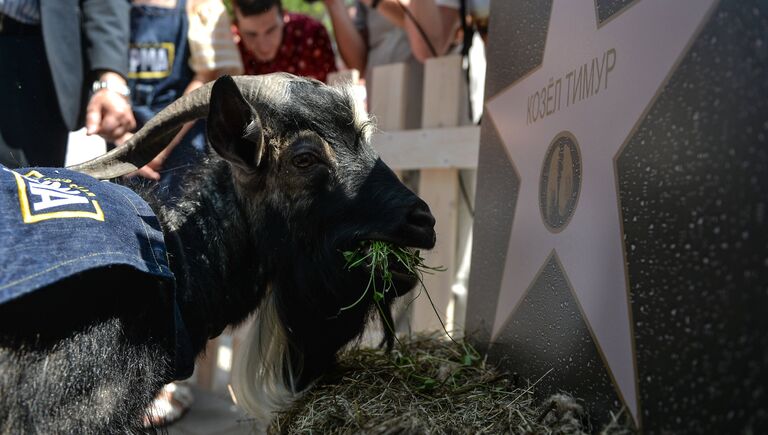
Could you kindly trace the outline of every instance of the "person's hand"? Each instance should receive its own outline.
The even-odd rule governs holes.
[[[86,129],[88,135],[98,134],[108,141],[115,141],[134,129],[136,124],[130,104],[127,98],[119,93],[109,89],[100,89],[92,95],[86,109]],[[108,72],[99,77],[104,81],[115,81],[124,85],[124,79],[117,74]]]
[[[142,177],[156,181],[159,181],[161,177],[160,171],[162,170],[164,162],[166,159],[165,153],[160,153],[158,156],[135,172],[128,176],[133,176],[138,175]]]
[[[98,134],[108,141],[113,141],[135,128],[136,124],[131,107],[125,97],[113,91],[106,89],[102,89],[93,94],[88,104],[86,111],[86,127],[88,135]]]
[[[126,179],[138,176],[156,181],[159,181],[161,177],[160,172],[167,157],[168,153],[163,151],[151,161],[136,171],[124,176]],[[129,132],[113,141],[117,147],[123,146],[134,134]]]

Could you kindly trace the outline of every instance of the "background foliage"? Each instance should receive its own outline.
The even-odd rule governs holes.
[[[326,13],[323,2],[320,0],[313,2],[308,2],[305,0],[282,0],[284,9],[291,12],[296,12],[312,16],[322,21]]]
[[[322,0],[309,1],[305,0],[282,0],[283,9],[287,11],[299,13],[311,16],[324,23],[326,27],[330,27],[330,21],[328,17]],[[233,16],[232,9],[231,0],[222,0],[231,16]],[[354,0],[345,0],[346,4],[350,6],[354,4]]]

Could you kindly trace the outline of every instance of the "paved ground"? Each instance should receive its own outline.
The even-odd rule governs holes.
[[[193,386],[192,388],[195,399],[189,411],[178,421],[168,427],[168,435],[249,435],[256,434],[254,427],[241,410],[234,406],[229,399],[225,399],[212,393],[199,390]]]

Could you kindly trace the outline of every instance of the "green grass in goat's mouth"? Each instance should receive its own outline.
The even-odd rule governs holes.
[[[383,300],[386,294],[394,289],[393,273],[397,275],[397,271],[393,272],[392,267],[403,270],[403,273],[412,275],[419,281],[424,289],[422,274],[438,271],[445,271],[444,267],[434,267],[426,265],[418,250],[411,248],[397,246],[391,243],[382,241],[364,241],[356,250],[342,252],[346,261],[345,268],[349,270],[359,267],[368,267],[370,275],[367,285],[359,299],[347,306],[341,308],[341,312],[354,307],[362,301],[370,291],[373,291],[373,298],[377,305]],[[379,289],[376,278],[377,274],[381,277],[382,283]]]

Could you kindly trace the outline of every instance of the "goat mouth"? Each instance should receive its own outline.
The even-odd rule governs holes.
[[[418,283],[420,273],[424,266],[419,250],[388,241],[367,239],[359,242],[356,250],[344,252],[347,263],[346,268],[351,269],[357,267],[363,268],[370,274],[383,281],[382,286],[388,291],[393,291],[395,296],[400,296],[408,292]]]
[[[419,281],[419,278],[416,273],[409,271],[398,270],[397,266],[391,266],[389,270],[391,274],[393,282],[393,289],[395,296],[401,296],[407,293],[414,288]]]

